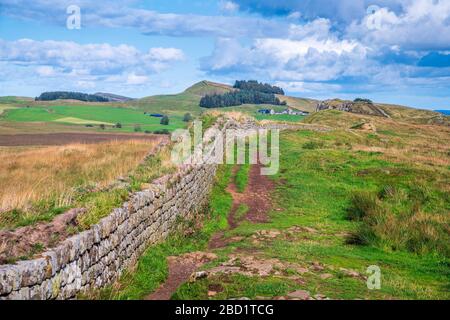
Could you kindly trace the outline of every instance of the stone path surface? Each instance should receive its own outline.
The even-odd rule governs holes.
[[[193,252],[178,256],[172,256],[168,258],[169,275],[167,280],[153,293],[146,297],[146,300],[169,300],[178,287],[189,279],[191,275],[196,274],[193,272],[204,264],[217,258],[216,254],[201,252]],[[201,274],[196,276],[201,278]]]

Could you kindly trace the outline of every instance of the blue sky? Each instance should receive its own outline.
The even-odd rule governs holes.
[[[323,99],[337,97],[349,99],[367,97],[377,101],[395,103],[430,109],[450,109],[450,0],[280,0],[276,1],[248,0],[141,1],[137,0],[107,1],[103,0],[38,0],[32,1],[0,0],[0,95],[16,95],[35,96],[44,91],[65,90],[88,92],[104,91],[136,97],[141,97],[155,94],[180,92],[195,82],[205,79],[232,84],[237,79],[256,79],[281,86],[291,95]],[[77,5],[81,11],[81,29],[68,29],[65,24],[69,15],[66,11],[70,5]]]

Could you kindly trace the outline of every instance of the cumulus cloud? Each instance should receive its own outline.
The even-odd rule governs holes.
[[[135,28],[148,35],[185,36],[213,36],[228,37],[251,36],[281,36],[288,24],[282,21],[275,21],[254,17],[222,16],[212,16],[193,14],[184,14],[162,13],[151,10],[135,8],[129,5],[132,1],[113,1],[100,0],[96,1],[88,0],[65,0],[59,1],[37,0],[32,2],[23,0],[2,0],[2,14],[24,19],[30,19],[49,22],[58,25],[65,26],[67,17],[66,10],[67,6],[74,4],[81,8],[81,28],[97,26],[117,28],[124,27]],[[223,8],[227,10],[237,10],[239,6],[233,1],[223,1]]]
[[[149,79],[147,76],[143,75],[137,75],[134,73],[132,73],[127,76],[127,81],[125,82],[129,85],[141,85],[146,83]]]
[[[48,22],[65,27],[66,9],[69,4],[80,5],[82,15],[82,28],[97,26],[116,28],[129,27],[134,28],[148,35],[160,35],[176,37],[211,37],[216,40],[213,52],[199,61],[201,70],[225,79],[238,78],[256,78],[285,84],[291,91],[338,90],[341,85],[377,90],[384,85],[392,88],[425,86],[431,84],[436,87],[448,87],[450,40],[450,1],[442,0],[254,0],[223,0],[217,1],[222,14],[215,16],[184,13],[162,13],[140,7],[138,0],[107,1],[103,0],[63,0],[59,1],[39,0],[32,1],[16,0],[1,0],[2,15]],[[64,75],[84,82],[79,85],[87,85],[99,80],[106,82],[140,86],[154,78],[148,75],[160,72],[174,63],[185,58],[181,50],[174,48],[153,48],[145,52],[128,45],[113,46],[106,44],[81,45],[71,42],[21,40],[10,42],[0,41],[0,64],[9,64],[0,73],[21,74],[28,67],[33,74],[41,77],[52,78]],[[375,5],[373,12],[367,12],[370,5]],[[233,14],[240,9],[240,15]]]
[[[337,1],[333,0],[280,0],[276,1],[270,0],[236,0],[235,2],[239,5],[241,9],[262,14],[268,16],[277,15],[287,16],[300,12],[304,18],[312,20],[320,17],[324,18],[328,18],[345,23],[360,19],[365,16],[367,9],[370,5],[377,5],[383,7],[389,7],[397,12],[401,11],[404,4],[411,0],[341,0]]]
[[[221,39],[217,41],[215,50],[211,56],[203,60],[202,66],[204,70],[213,73],[235,72],[249,69],[263,77],[268,77],[275,80],[279,79],[319,81],[332,80],[344,75],[352,75],[361,71],[349,66],[365,59],[367,55],[367,49],[357,42],[345,40],[340,40],[336,38],[319,39],[315,37],[309,37],[301,40],[269,38],[254,40],[251,46],[245,46],[232,39]]]
[[[287,92],[307,94],[311,93],[322,92],[336,92],[342,89],[342,85],[335,84],[316,82],[307,82],[295,81],[289,82],[283,81],[279,81],[274,84],[280,87],[287,91]]]
[[[360,21],[355,21],[348,27],[346,36],[358,38],[365,42],[374,45],[389,45],[396,46],[404,50],[450,50],[450,1],[436,0],[416,0],[410,2],[404,6],[404,10],[400,13],[396,13],[388,8],[381,8],[374,13],[366,16]]]
[[[59,1],[37,0],[32,2],[23,0],[2,0],[2,14],[18,17],[52,22],[64,26],[67,15],[65,11],[69,4],[80,5],[82,16],[82,28],[94,26],[113,27],[130,27],[135,28],[148,35],[185,36],[210,36],[226,38],[248,37],[253,38],[286,38],[286,32],[294,32],[291,22],[302,21],[311,28],[309,32],[323,33],[330,27],[340,31],[340,36],[349,39],[357,39],[366,43],[398,45],[411,50],[448,50],[450,41],[450,1],[440,0],[329,0],[281,0],[277,1],[267,0],[220,0],[219,7],[226,11],[241,10],[261,13],[265,17],[249,16],[211,16],[195,14],[184,14],[162,13],[145,9],[136,8],[131,5],[140,1],[126,0],[119,1],[91,0],[63,0]],[[306,37],[301,32],[308,32],[307,28],[302,26],[298,37]],[[368,7],[378,8],[374,14],[368,14]],[[283,15],[286,19],[273,19],[266,16],[278,16]]]
[[[90,88],[95,81],[121,82],[130,85],[139,85],[145,83],[148,79],[147,75],[157,73],[168,68],[174,63],[184,59],[184,53],[176,48],[152,48],[145,53],[132,46],[127,45],[93,44],[80,44],[68,41],[37,41],[29,39],[22,39],[15,41],[0,40],[0,61],[27,71],[32,82],[33,76],[46,77],[60,77],[73,82],[77,87]]]
[[[335,28],[336,19],[330,19],[333,15],[322,14],[330,18],[315,18],[306,22],[291,23],[283,37],[257,37],[249,44],[233,39],[221,39],[217,41],[213,53],[202,61],[201,66],[204,71],[212,74],[234,76],[245,73],[285,85],[287,91],[300,92],[327,90],[338,91],[342,82],[348,90],[404,90],[413,88],[438,86],[449,88],[446,79],[450,73],[448,54],[450,47],[450,2],[435,0],[406,0],[404,1],[369,1],[381,5],[372,12],[362,10],[370,2],[356,1],[352,4],[346,1],[333,2],[326,10],[332,10],[337,5],[343,8],[354,5],[361,6],[361,15],[349,18],[347,27]],[[308,12],[295,5],[287,6],[291,1],[270,2],[273,10],[263,11],[265,1],[259,2],[259,7],[255,4],[252,8],[264,14],[285,15],[294,22],[295,18],[304,19]],[[251,1],[237,1],[243,9],[250,10]],[[300,6],[308,4],[310,10],[316,7],[310,1],[295,1]],[[315,12],[314,16],[320,16],[321,10]],[[327,1],[320,0],[315,2],[323,4]],[[299,18],[297,12],[302,12]]]
[[[174,48],[163,48],[160,47],[156,48],[151,48],[149,51],[149,57],[150,59],[162,62],[179,61],[184,59],[184,54],[182,50]]]
[[[36,70],[37,74],[44,77],[48,77],[56,75],[56,73],[55,69],[51,66],[40,66],[36,68]]]
[[[113,46],[109,44],[79,44],[75,42],[67,41],[54,41],[50,40],[42,41],[37,41],[29,39],[22,39],[15,41],[5,41],[0,39],[0,61],[7,61],[20,65],[35,65],[40,66],[37,70],[40,74],[45,75],[54,74],[55,68],[60,68],[63,72],[78,75],[87,74],[98,75],[113,73],[131,68],[143,68],[147,71],[151,72],[161,67],[161,65],[168,66],[172,62],[181,60],[185,57],[181,50],[174,48],[152,48],[147,52],[142,52],[134,47],[122,44],[123,45]]]

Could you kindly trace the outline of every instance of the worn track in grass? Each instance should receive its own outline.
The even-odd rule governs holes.
[[[268,213],[271,207],[270,194],[274,187],[274,183],[266,176],[260,174],[261,164],[251,166],[249,174],[248,185],[243,193],[239,193],[233,178],[228,186],[227,190],[231,195],[233,199],[232,208],[228,216],[228,224],[230,229],[236,228],[240,222],[246,220],[252,223],[263,223],[268,221]],[[146,297],[147,300],[166,300],[170,298],[180,285],[189,280],[191,274],[207,262],[214,259],[214,253],[189,253],[185,255],[174,257],[169,257],[168,262],[169,274],[167,280],[153,293]],[[211,239],[208,245],[210,250],[226,246],[229,242],[224,236],[223,232],[217,232]],[[239,221],[235,215],[238,208],[244,203],[249,208],[245,216]],[[237,167],[233,172],[233,177],[235,176]]]

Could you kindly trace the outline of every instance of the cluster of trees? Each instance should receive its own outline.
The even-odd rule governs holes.
[[[225,107],[236,106],[244,104],[261,104],[282,105],[286,105],[285,101],[281,102],[273,93],[266,93],[257,91],[245,90],[236,91],[230,92],[220,95],[219,94],[207,95],[200,100],[200,107],[205,108],[216,108]]]
[[[169,117],[166,115],[164,115],[161,119],[160,124],[163,125],[169,125]]]
[[[152,132],[155,134],[168,134],[171,132],[167,129],[159,129],[161,130],[156,130]]]
[[[186,113],[183,118],[184,123],[185,122],[189,122],[193,120],[193,116],[189,113]]]
[[[101,96],[89,94],[78,92],[56,91],[54,92],[45,92],[40,95],[40,96],[35,98],[36,101],[50,101],[60,99],[71,99],[90,102],[106,102],[110,101],[106,98]]]
[[[360,102],[364,103],[373,104],[372,100],[364,98],[358,98],[354,99],[354,101],[355,103]]]
[[[234,88],[242,90],[255,91],[264,93],[285,95],[284,94],[284,92],[282,88],[265,83],[259,83],[259,82],[255,80],[251,80],[247,81],[243,80],[244,81],[236,81],[234,87]]]

